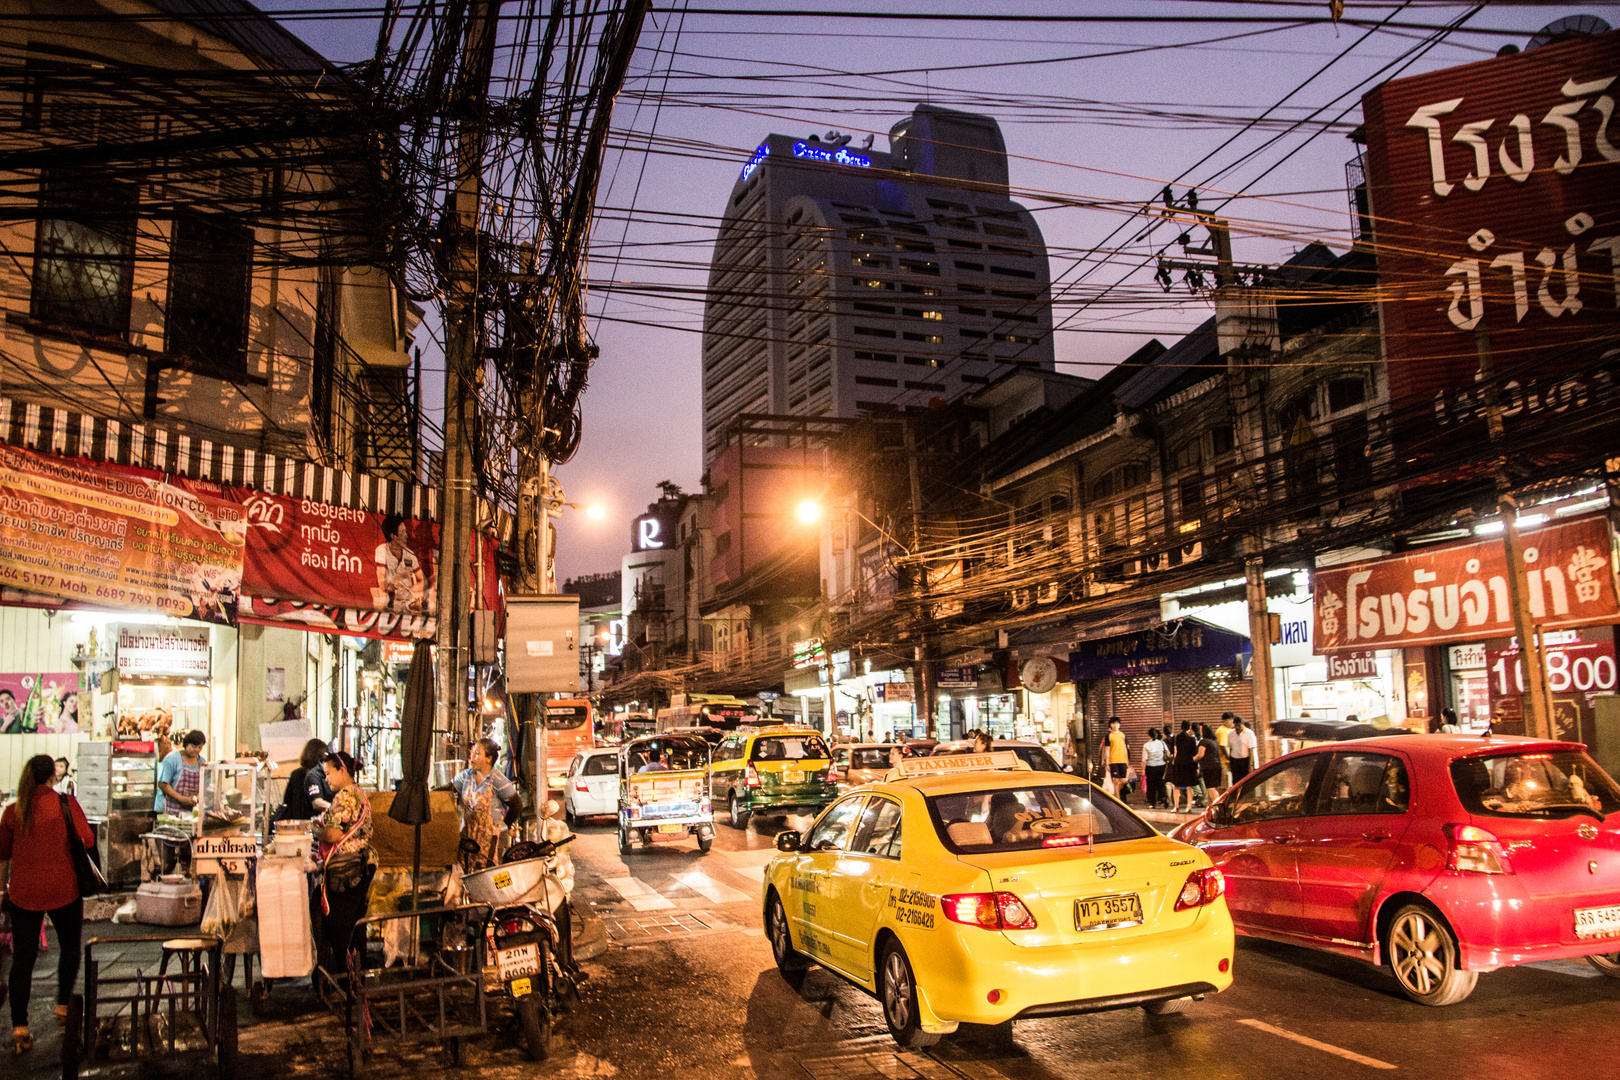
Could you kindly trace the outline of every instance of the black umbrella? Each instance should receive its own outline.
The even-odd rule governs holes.
[[[431,765],[435,699],[435,683],[431,647],[427,641],[418,640],[412,657],[401,719],[401,752],[403,776],[389,810],[389,816],[400,823],[414,826],[413,869],[413,899],[419,889],[421,838],[421,826],[431,819],[428,778]]]

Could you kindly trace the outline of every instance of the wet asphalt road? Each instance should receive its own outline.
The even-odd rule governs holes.
[[[728,828],[722,815],[717,842],[705,857],[691,840],[620,857],[610,821],[584,824],[576,846],[576,900],[605,918],[613,944],[586,967],[591,976],[578,1009],[558,1021],[550,1061],[530,1062],[513,1039],[497,1032],[472,1043],[460,1070],[437,1045],[380,1046],[366,1075],[388,1078],[434,1076],[731,1080],[841,1080],[845,1078],[1028,1080],[1076,1077],[1140,1077],[1156,1079],[1422,1077],[1591,1080],[1620,1076],[1620,981],[1604,977],[1583,963],[1559,962],[1486,974],[1467,1002],[1432,1010],[1405,1001],[1386,972],[1312,951],[1239,939],[1234,988],[1175,1017],[1149,1018],[1139,1010],[1022,1022],[1011,1030],[962,1030],[924,1053],[897,1052],[873,998],[817,968],[795,989],[777,974],[761,927],[757,894],[778,821],[757,822],[744,833]],[[269,1017],[242,1031],[242,1077],[336,1077],[345,1075],[342,1030],[305,991],[292,987],[273,993]],[[0,1075],[57,1076],[54,1032],[29,1057],[6,1061]]]

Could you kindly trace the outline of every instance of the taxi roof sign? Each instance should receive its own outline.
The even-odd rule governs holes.
[[[1013,751],[997,751],[983,754],[963,754],[903,759],[899,765],[902,777],[907,778],[934,775],[1014,769],[1019,768],[1019,759]]]

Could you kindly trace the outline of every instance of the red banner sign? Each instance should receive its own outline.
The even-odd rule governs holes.
[[[1372,561],[1320,569],[1314,572],[1315,652],[1326,653],[1489,638],[1513,633],[1514,619],[1509,593],[1504,543],[1499,538],[1436,547]],[[1530,610],[1536,624],[1552,628],[1620,622],[1611,531],[1606,516],[1593,515],[1542,527],[1524,534]]]
[[[1593,699],[1600,694],[1614,694],[1619,683],[1612,629],[1605,627],[1550,632],[1542,634],[1547,686],[1552,705],[1554,737],[1593,744],[1596,714]],[[1489,699],[1494,731],[1506,734],[1523,733],[1523,701],[1525,682],[1521,652],[1516,638],[1488,642],[1486,646]]]
[[[1509,427],[1564,417],[1612,398],[1612,367],[1594,367],[1620,327],[1620,223],[1614,194],[1620,190],[1620,122],[1613,117],[1620,92],[1620,33],[1608,33],[1384,83],[1364,97],[1367,176],[1379,262],[1381,314],[1393,406],[1432,405],[1396,432],[1403,446],[1445,454],[1463,425],[1482,433],[1483,395],[1475,380],[1478,364],[1477,330],[1489,330]]]
[[[260,598],[276,598],[420,619],[431,617],[436,605],[437,526],[421,521],[243,489],[226,489],[227,495],[245,508],[247,550],[244,566],[244,590]]]
[[[243,571],[243,514],[237,504],[170,484],[137,470],[110,470],[82,460],[40,454],[0,444],[0,587],[100,608],[132,609],[215,622],[233,622]]]

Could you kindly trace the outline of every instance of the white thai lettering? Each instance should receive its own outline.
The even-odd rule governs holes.
[[[1498,160],[1504,173],[1516,182],[1524,183],[1534,171],[1535,159],[1531,122],[1527,116],[1521,113],[1513,117],[1509,124],[1517,132],[1518,154],[1517,161],[1510,157],[1508,150],[1508,139],[1504,138],[1498,149]]]
[[[1491,269],[1505,268],[1510,271],[1515,304],[1516,322],[1522,321],[1528,312],[1530,305],[1524,255],[1521,251],[1497,256],[1490,265]]]
[[[1461,97],[1447,101],[1423,106],[1416,110],[1405,126],[1425,129],[1427,135],[1433,190],[1441,197],[1446,197],[1455,186],[1447,181],[1441,125],[1437,117],[1451,113],[1463,102]]]
[[[1578,298],[1579,284],[1576,250],[1576,245],[1571,244],[1562,255],[1562,275],[1564,280],[1565,296],[1561,301],[1554,299],[1551,292],[1551,283],[1555,266],[1559,261],[1558,255],[1551,247],[1545,248],[1536,256],[1536,262],[1544,267],[1537,294],[1540,305],[1549,316],[1556,318],[1565,312],[1578,313],[1584,305]]]
[[[1490,174],[1490,157],[1483,135],[1494,123],[1495,118],[1466,124],[1454,135],[1452,141],[1466,144],[1473,148],[1475,161],[1474,170],[1464,177],[1463,184],[1468,190],[1477,192],[1483,187]]]

